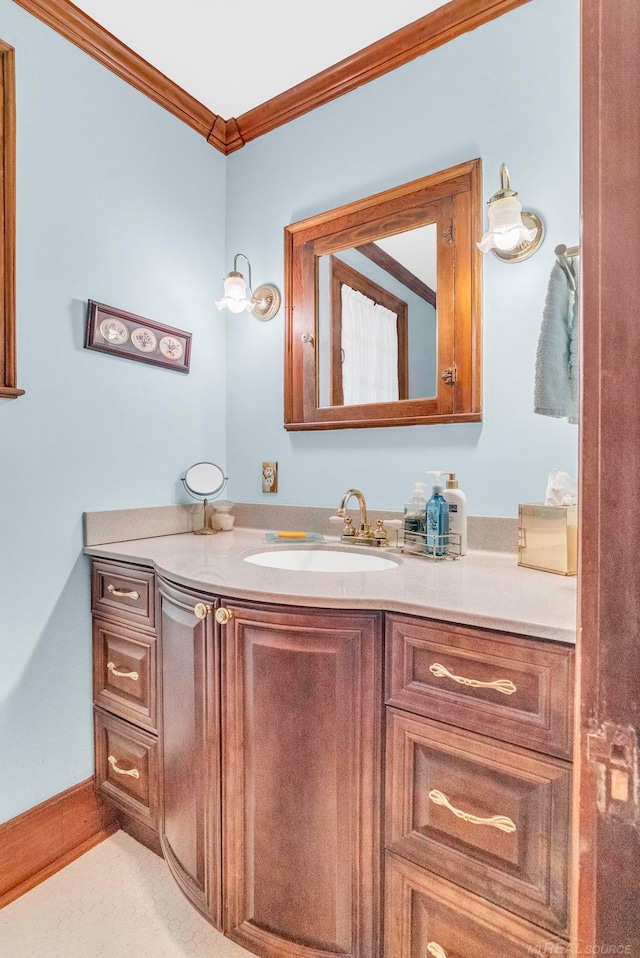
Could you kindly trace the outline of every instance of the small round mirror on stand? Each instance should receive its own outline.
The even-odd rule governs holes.
[[[214,535],[217,531],[207,526],[207,506],[209,500],[217,498],[222,492],[227,482],[227,478],[219,466],[209,462],[200,462],[191,466],[181,479],[188,494],[195,499],[203,500],[203,526],[193,533],[197,535]]]

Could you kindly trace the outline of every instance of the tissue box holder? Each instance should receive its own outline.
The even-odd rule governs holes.
[[[548,506],[541,504],[519,504],[518,565],[525,567],[567,576],[577,574],[578,506]]]

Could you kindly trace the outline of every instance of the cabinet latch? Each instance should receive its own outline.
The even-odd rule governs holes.
[[[454,365],[445,370],[442,376],[442,379],[447,385],[452,386],[456,384],[457,380],[457,367]]]
[[[597,790],[596,800],[599,813],[603,817],[614,817],[636,826],[640,825],[640,816],[638,804],[638,749],[637,734],[634,726],[620,726],[605,721],[598,730],[587,734],[587,750],[588,760],[596,766]]]

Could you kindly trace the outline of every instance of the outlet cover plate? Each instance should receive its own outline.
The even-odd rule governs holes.
[[[262,462],[262,493],[277,493],[278,489],[278,462]]]

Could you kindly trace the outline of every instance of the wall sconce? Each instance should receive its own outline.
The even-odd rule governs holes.
[[[510,188],[510,177],[508,167],[503,163],[500,168],[501,189],[493,195],[488,204],[489,228],[477,245],[484,254],[491,249],[497,257],[508,263],[520,262],[532,255],[541,244],[544,236],[544,225],[537,215],[529,211],[523,211],[517,193]]]
[[[245,254],[239,253],[234,257],[234,267],[224,280],[224,293],[221,300],[214,303],[219,310],[227,308],[233,313],[249,312],[260,321],[266,322],[275,316],[279,309],[281,301],[280,291],[274,285],[268,284],[260,285],[253,293],[251,287],[251,265]],[[248,289],[243,274],[237,271],[237,259],[242,256],[248,265]]]

